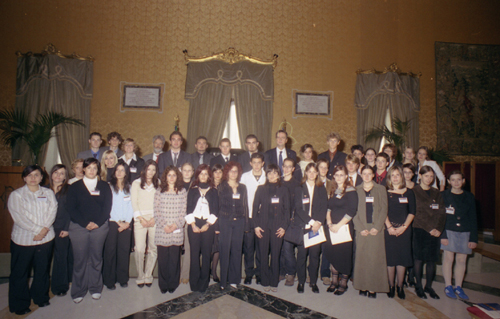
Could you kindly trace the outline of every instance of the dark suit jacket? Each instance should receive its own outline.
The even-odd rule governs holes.
[[[297,162],[296,152],[292,150],[288,149],[285,149],[287,154],[287,158],[289,158],[293,159],[296,163],[295,170],[293,174],[293,177],[300,182],[302,181],[302,172]],[[265,165],[266,169],[269,164],[274,164],[278,166],[279,166],[278,161],[277,153],[276,152],[276,147],[265,152],[264,157],[265,155]]]
[[[172,165],[173,167],[172,151],[170,150],[168,151],[163,153],[159,155],[158,162],[159,172],[160,176],[167,167]],[[179,154],[177,159],[177,163],[176,167],[180,168],[182,165],[190,160],[190,154],[180,149]]]
[[[286,230],[290,220],[290,201],[288,188],[284,186],[278,186],[271,184],[266,184],[258,187],[255,196],[253,204],[253,213],[254,211],[252,228],[260,227],[264,230],[269,229],[271,230],[271,236],[276,235],[274,234],[280,227]],[[272,203],[273,196],[279,198],[279,203]],[[277,227],[274,229],[271,227]]]
[[[71,221],[78,224],[84,228],[91,222],[95,223],[100,227],[109,219],[112,206],[112,194],[111,189],[108,183],[101,181],[97,181],[96,190],[100,191],[99,196],[92,196],[86,187],[83,180],[79,180],[71,185],[68,190],[66,197],[66,209],[70,215]]]
[[[343,152],[337,150],[334,157],[333,158],[330,162],[330,158],[329,151],[324,152],[318,155],[318,159],[323,158],[329,161],[329,170],[327,176],[328,179],[333,179],[333,171],[337,165],[344,165],[345,167],[345,161],[347,154]]]
[[[140,174],[145,165],[145,161],[141,158],[137,156],[136,155],[137,160],[133,160],[133,158],[130,162],[129,169],[135,168],[137,170],[136,171],[134,174],[131,170],[130,175],[130,183],[132,183],[135,179],[140,178]],[[125,161],[121,159],[117,162],[125,163]],[[110,180],[109,177],[108,180]]]
[[[226,163],[222,155],[221,154],[211,159],[210,164],[211,168],[212,167],[217,164],[221,164],[223,168],[226,164]],[[234,154],[231,154],[229,160],[230,161],[234,161],[238,162],[238,156]]]
[[[118,150],[114,153],[116,154],[118,158],[122,156],[124,153],[119,147]],[[103,153],[111,148],[109,146],[105,146],[105,147],[100,148],[104,150]]]
[[[250,163],[251,158],[249,152],[247,151],[246,151],[238,156],[238,161],[242,167],[243,171],[243,173],[245,173],[252,170]],[[259,152],[260,154],[265,155],[263,154]]]
[[[193,166],[195,170],[200,165],[199,162],[200,154],[197,152],[192,153],[194,154],[190,154],[190,162]],[[207,152],[204,152],[203,157],[203,164],[210,165],[210,163],[213,157],[213,155]]]
[[[77,159],[82,159],[93,158],[92,151],[89,149],[78,153],[77,155]],[[105,147],[100,147],[98,156],[97,160],[98,159],[100,162],[103,154],[107,149],[106,147]]]
[[[313,219],[320,222],[325,225],[327,211],[328,199],[327,193],[325,188],[323,185],[319,187],[315,186],[314,190],[313,199],[312,203],[303,204],[303,198],[310,198],[309,192],[307,186],[308,185],[303,184],[295,189],[295,217],[299,217],[303,224],[307,224],[311,219]],[[309,209],[311,204],[312,204],[312,209],[311,216],[309,216]]]
[[[363,180],[362,182],[362,178],[361,175],[357,173],[357,175],[355,185],[352,186],[355,187],[361,184],[362,184]]]

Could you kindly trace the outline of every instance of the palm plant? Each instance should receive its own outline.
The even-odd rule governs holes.
[[[396,159],[401,162],[402,158],[402,154],[406,146],[408,133],[411,126],[411,119],[409,120],[403,121],[396,117],[392,119],[392,121],[394,130],[391,130],[385,125],[371,129],[366,136],[365,141],[368,142],[373,140],[377,140],[384,137],[390,143],[394,144],[398,150],[398,153]]]
[[[40,159],[39,156],[43,146],[53,137],[52,129],[61,124],[68,124],[85,126],[81,120],[71,117],[65,116],[60,113],[49,111],[45,114],[40,114],[33,120],[29,120],[30,114],[23,110],[18,109],[16,110],[0,110],[0,131],[1,129],[0,139],[5,145],[13,149],[17,143],[23,141],[27,144],[32,156],[33,163],[39,164]]]

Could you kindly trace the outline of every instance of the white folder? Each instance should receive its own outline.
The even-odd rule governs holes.
[[[323,226],[321,226],[318,231],[317,233],[313,234],[311,229],[308,233],[304,234],[304,247],[307,248],[322,243],[326,241],[326,237],[324,231]]]
[[[329,231],[332,245],[334,245],[352,241],[352,239],[349,228],[348,224],[344,224],[346,225],[341,226],[337,233],[333,233],[330,229]]]

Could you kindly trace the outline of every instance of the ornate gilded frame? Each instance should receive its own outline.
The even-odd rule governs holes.
[[[397,65],[397,63],[392,63],[392,64],[385,68],[384,71],[377,71],[376,69],[366,70],[358,69],[355,74],[385,74],[389,72],[393,72],[398,74],[401,75],[407,75],[413,77],[421,77],[422,75],[419,71],[419,73],[408,72],[406,73],[401,71]]]
[[[63,54],[58,50],[56,48],[52,43],[48,43],[48,44],[44,46],[44,50],[40,53],[34,53],[30,51],[23,53],[19,51],[15,52],[17,57],[28,56],[45,56],[50,54],[59,56],[59,57],[63,58],[72,59],[76,59],[84,61],[89,61],[94,62],[95,58],[90,55],[86,57],[74,53],[67,55]]]
[[[241,53],[234,48],[230,47],[227,50],[207,56],[195,57],[188,55],[188,49],[183,50],[186,65],[190,62],[202,62],[214,60],[218,60],[223,61],[227,63],[232,64],[243,61],[251,61],[249,62],[265,65],[272,65],[274,70],[277,65],[278,54],[274,54],[272,59],[268,60],[265,60]]]

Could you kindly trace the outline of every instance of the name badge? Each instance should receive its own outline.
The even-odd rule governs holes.
[[[131,201],[131,197],[129,196],[125,196],[124,199],[124,201]]]
[[[280,202],[278,197],[275,197],[271,198],[271,203],[274,204],[279,204],[279,202]]]
[[[455,213],[455,208],[450,206],[451,207],[446,207],[446,213],[449,214],[454,215]]]
[[[100,191],[99,190],[95,190],[90,192],[92,196],[99,196],[100,195]]]
[[[435,203],[436,204],[431,204],[431,208],[434,210],[440,209],[439,208],[439,204]]]
[[[400,197],[399,199],[399,203],[408,203],[408,198],[404,197]]]
[[[341,194],[337,194],[336,197],[338,199],[340,199],[344,196]]]
[[[47,197],[43,196],[39,196],[38,198],[37,196],[37,201],[42,202],[47,202]]]
[[[173,231],[174,234],[179,233],[181,233],[181,229],[177,229]]]
[[[136,173],[137,172],[137,168],[135,167],[130,167],[130,172],[132,173]]]
[[[232,198],[234,199],[238,199],[239,201],[240,197],[240,194],[239,193],[235,193],[235,195],[233,192]]]
[[[310,199],[307,197],[302,199],[303,204],[309,204],[310,203]]]
[[[366,197],[366,203],[373,203],[374,201],[374,197]]]

